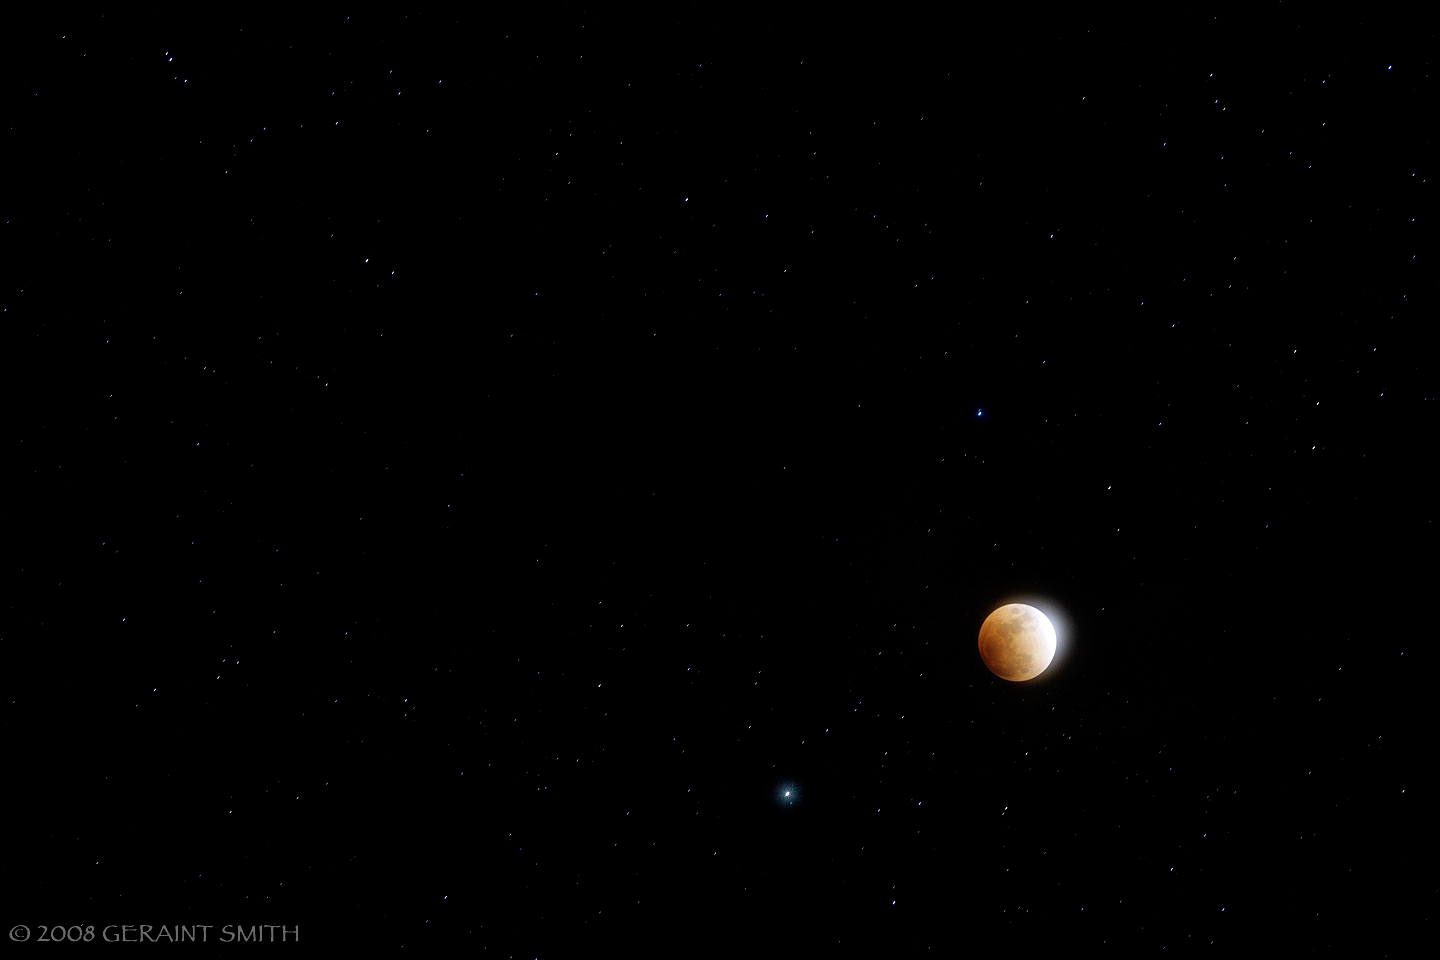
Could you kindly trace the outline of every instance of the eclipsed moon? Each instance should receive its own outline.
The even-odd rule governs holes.
[[[1050,620],[1039,610],[1026,604],[1011,603],[999,607],[986,618],[979,632],[979,653],[986,666],[1000,678],[1016,682],[1032,679],[1044,671],[1052,662],[1056,649],[1056,631]]]

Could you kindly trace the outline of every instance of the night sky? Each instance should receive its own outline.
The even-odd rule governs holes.
[[[173,20],[98,13],[18,27],[5,38],[6,177],[0,335],[10,519],[5,539],[10,926],[183,924],[299,926],[303,942],[551,958],[624,948],[628,955],[953,956],[1061,947],[1122,953],[1266,948],[1389,955],[1436,918],[1433,682],[1434,446],[1433,37],[1404,22],[1319,20],[1274,3],[1237,18],[1206,12],[1146,24],[1103,18],[785,23],[714,8],[671,21],[566,13],[509,23],[425,12]],[[979,660],[976,634],[989,611],[1014,600],[1040,607],[1060,631],[1056,661],[1034,681],[999,680]]]

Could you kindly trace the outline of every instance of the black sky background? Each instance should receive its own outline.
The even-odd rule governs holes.
[[[574,942],[657,951],[907,955],[1057,944],[1127,950],[1250,945],[1385,952],[1431,922],[1437,890],[1417,869],[1434,851],[1427,780],[1432,408],[1428,202],[1431,45],[1407,23],[1316,23],[1276,6],[1242,21],[1201,15],[1143,27],[1100,20],[867,24],[641,23],[578,14],[510,25],[427,14],[188,22],[89,15],[9,36],[4,361],[14,511],[5,620],[16,831],[12,924],[300,924],[308,943],[469,944],[498,956],[566,955]],[[1017,598],[1050,611],[1063,636],[1055,666],[1024,685],[993,678],[973,642],[987,612]]]

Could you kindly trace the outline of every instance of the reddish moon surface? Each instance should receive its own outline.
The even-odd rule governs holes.
[[[1039,610],[1026,604],[1012,603],[999,607],[986,618],[979,633],[979,652],[986,666],[998,677],[1011,681],[1029,680],[1043,672],[1052,662],[1056,649],[1056,631],[1050,620]]]

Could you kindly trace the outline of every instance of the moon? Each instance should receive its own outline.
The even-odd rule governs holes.
[[[1057,639],[1056,630],[1047,616],[1035,607],[1020,603],[1011,603],[999,607],[986,618],[979,632],[979,653],[986,666],[998,677],[1011,681],[1024,681],[1036,677],[1049,666],[1055,655]]]

